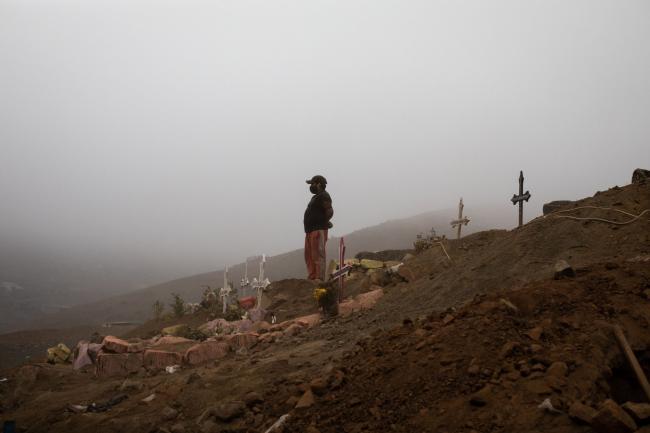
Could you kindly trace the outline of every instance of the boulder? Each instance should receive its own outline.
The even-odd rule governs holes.
[[[633,419],[617,404],[613,400],[609,399],[602,403],[593,419],[592,424],[593,429],[599,433],[631,433],[637,430],[637,426]]]
[[[161,332],[163,336],[167,336],[184,337],[188,336],[192,332],[189,326],[185,324],[180,324],[172,326],[163,328]]]
[[[145,368],[149,370],[157,370],[164,369],[168,366],[178,365],[182,364],[183,356],[181,353],[169,351],[157,350],[146,350],[144,353],[143,363]]]
[[[125,376],[129,374],[138,372],[143,365],[143,357],[142,353],[124,353],[120,354],[100,353],[97,358],[96,373],[97,377],[106,377]]]
[[[632,177],[632,183],[635,184],[647,183],[650,178],[650,170],[640,169],[642,168],[638,168],[634,170]]]
[[[184,359],[187,364],[192,365],[197,365],[225,357],[230,350],[230,346],[228,343],[221,341],[205,341],[190,348],[185,352]]]

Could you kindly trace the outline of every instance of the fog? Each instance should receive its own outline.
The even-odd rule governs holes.
[[[120,262],[157,264],[165,269],[165,278],[216,269],[259,253],[275,254],[303,246],[302,215],[310,196],[305,180],[315,174],[327,176],[335,210],[333,236],[391,219],[454,206],[462,195],[466,204],[499,204],[517,214],[509,200],[516,191],[519,170],[523,170],[532,198],[525,206],[526,220],[540,214],[543,203],[555,199],[577,199],[616,185],[627,184],[635,167],[650,168],[650,4],[646,1],[316,1],[46,1],[0,0],[0,241],[75,257],[114,258]]]

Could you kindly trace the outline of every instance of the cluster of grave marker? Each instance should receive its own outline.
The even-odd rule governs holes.
[[[520,171],[519,182],[519,193],[514,195],[510,200],[514,205],[519,204],[518,215],[518,227],[523,226],[523,203],[524,201],[528,202],[531,196],[530,191],[523,192],[523,188],[524,180],[523,171]],[[467,226],[471,220],[471,218],[467,216],[463,217],[463,210],[464,206],[462,197],[460,200],[458,207],[458,219],[450,221],[452,228],[457,228],[457,239],[461,239],[461,230],[463,225]]]

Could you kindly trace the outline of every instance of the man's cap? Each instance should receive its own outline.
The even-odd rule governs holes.
[[[325,185],[327,184],[327,180],[323,176],[319,175],[316,175],[311,178],[312,179],[306,180],[307,185],[308,184],[310,184],[319,183],[323,185]]]

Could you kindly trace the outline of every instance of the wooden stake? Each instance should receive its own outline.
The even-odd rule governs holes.
[[[622,351],[633,370],[649,402],[650,400],[650,384],[646,376],[628,342],[621,328],[617,324],[614,327],[614,334]]]

